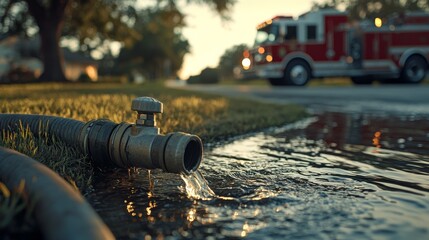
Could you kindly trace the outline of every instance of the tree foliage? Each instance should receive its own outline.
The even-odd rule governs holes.
[[[231,12],[229,11],[233,6],[237,0],[187,0],[187,3],[191,3],[204,4],[209,5],[215,12],[219,13],[222,18],[226,20],[230,19],[229,13]],[[157,0],[160,1],[167,1],[171,2],[175,0]]]
[[[70,6],[67,11],[64,17],[64,26],[62,32],[62,36],[69,39],[77,40],[79,45],[80,50],[85,52],[98,51],[105,52],[105,46],[111,41],[119,41],[128,46],[137,40],[141,38],[140,34],[133,30],[133,26],[137,18],[137,11],[134,7],[134,1],[130,0],[119,1],[109,0],[71,0]]]
[[[22,33],[26,33],[30,31],[34,28],[34,21],[28,13],[27,15],[28,9],[27,4],[23,1],[0,0],[0,33],[4,34],[5,33],[13,34]]]
[[[134,30],[143,36],[140,40],[136,41],[132,46],[122,48],[119,56],[117,60],[118,67],[124,72],[138,72],[151,79],[174,76],[182,65],[185,54],[189,52],[189,43],[184,38],[181,33],[181,29],[185,26],[184,16],[173,2],[172,3],[165,6],[159,6],[145,9],[139,12],[137,21],[135,25]]]
[[[385,17],[390,15],[394,13],[398,13],[408,11],[425,11],[429,9],[429,0],[328,0],[321,3],[314,3],[313,10],[317,9],[326,8],[333,8],[344,7],[349,12],[352,19],[361,19],[379,17]]]
[[[214,68],[206,67],[201,71],[199,75],[195,75],[191,76],[187,79],[187,83],[190,84],[215,84],[219,82],[220,80],[220,75],[219,70],[218,68]]]
[[[247,49],[248,49],[247,45],[243,44],[239,44],[241,45],[236,45],[226,50],[220,58],[218,66],[220,73],[223,78],[228,78],[233,77],[234,73],[234,69],[236,66],[240,66],[243,55],[243,52]]]
[[[123,47],[117,60],[118,70],[122,73],[138,73],[143,74],[146,78],[153,79],[169,77],[175,77],[177,72],[181,68],[185,54],[189,53],[190,49],[189,43],[182,34],[182,30],[186,25],[186,17],[180,10],[176,1],[168,0],[159,0],[156,4],[138,12],[134,30],[143,37],[130,47]],[[227,19],[228,10],[235,1],[229,0],[195,0],[193,1],[186,1],[201,4],[209,4],[213,9],[219,13],[222,18]]]

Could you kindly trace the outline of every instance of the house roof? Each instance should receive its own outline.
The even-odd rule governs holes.
[[[74,52],[72,51],[68,48],[62,48],[64,59],[67,62],[77,63],[86,64],[91,64],[93,65],[97,63],[94,59],[89,56],[88,56],[81,52]]]
[[[28,38],[16,35],[4,34],[0,34],[0,43],[7,44],[12,44],[15,48],[18,53],[22,57],[30,57],[28,56],[40,58],[40,41],[39,36],[35,36],[30,38]],[[72,51],[68,48],[64,47],[61,48],[63,55],[65,61],[71,63],[89,64],[94,65],[98,62],[82,52],[76,51]],[[11,39],[13,41],[7,41]]]

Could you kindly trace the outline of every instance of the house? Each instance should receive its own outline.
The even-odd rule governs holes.
[[[77,81],[82,76],[86,76],[92,81],[98,81],[98,65],[96,61],[88,57],[81,53],[77,52],[73,52],[67,48],[63,48],[63,55],[65,60],[64,67],[64,71],[66,78],[72,81]]]
[[[41,73],[42,68],[42,64],[38,58],[29,54],[28,47],[33,43],[29,42],[26,43],[22,42],[20,37],[16,35],[12,36],[0,35],[0,82],[8,82],[13,81],[10,79],[13,74],[13,79],[16,75],[18,69],[22,74],[20,81],[24,81],[34,79],[38,77]]]
[[[5,35],[0,35],[0,83],[4,82],[29,81],[36,79],[42,73],[43,65],[40,59],[39,48],[40,50],[40,41],[38,37],[26,38],[16,35],[11,36]],[[73,52],[67,48],[62,48],[64,59],[64,73],[67,79],[71,81],[76,81],[83,76],[87,77],[92,81],[98,81],[98,66],[96,61],[80,52]]]

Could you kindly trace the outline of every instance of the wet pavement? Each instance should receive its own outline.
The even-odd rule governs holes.
[[[378,109],[366,104],[355,106],[348,104],[339,104],[335,107],[315,101],[307,105],[313,116],[296,123],[238,137],[227,142],[206,146],[204,158],[200,171],[203,178],[185,178],[187,185],[179,176],[158,171],[134,170],[127,171],[119,170],[99,173],[94,180],[94,191],[88,194],[87,198],[119,239],[221,239],[225,238],[280,239],[429,239],[429,131],[429,108],[409,103],[413,109],[395,108],[393,104],[381,99],[382,104]],[[393,107],[380,110],[384,105]],[[197,190],[195,185],[201,185],[202,189]],[[205,177],[209,187],[205,186]]]
[[[280,87],[258,86],[236,85],[231,86],[223,85],[216,85],[212,86],[202,85],[174,86],[178,88],[217,94],[228,96],[253,99],[267,102],[284,104],[291,103],[295,103],[306,106],[312,109],[325,111],[350,112],[391,112],[397,114],[429,114],[429,85],[407,85],[403,84],[395,85],[390,85],[349,86],[328,86],[306,87]]]

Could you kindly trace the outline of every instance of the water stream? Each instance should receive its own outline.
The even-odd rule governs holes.
[[[154,238],[177,239],[215,239],[247,237],[251,239],[336,239],[360,238],[405,239],[429,239],[429,119],[428,115],[384,115],[326,112],[290,125],[244,136],[231,141],[206,147],[203,163],[199,171],[190,176],[180,176],[159,171],[134,170],[130,171],[114,170],[99,173],[94,180],[94,190],[87,198],[119,239],[150,239]]]
[[[211,200],[214,198],[218,197],[209,186],[208,182],[207,181],[203,176],[199,170],[195,171],[189,175],[181,174],[181,177],[185,184],[181,189],[186,192],[188,198],[192,199],[205,200]]]

